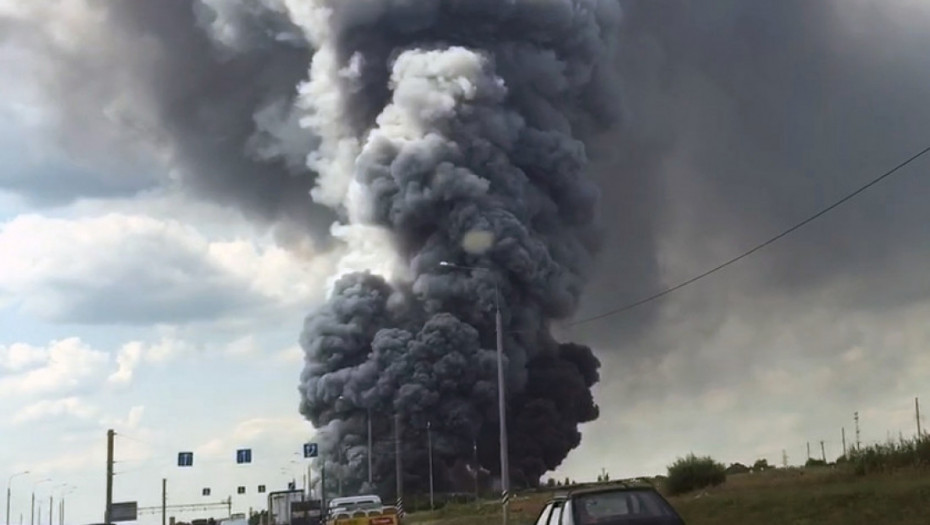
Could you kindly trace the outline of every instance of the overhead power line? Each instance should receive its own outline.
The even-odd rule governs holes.
[[[930,151],[930,145],[879,176],[833,203],[798,223],[752,248],[702,273],[652,295],[636,301],[604,312],[600,314],[571,322],[567,326],[575,326],[592,322],[622,313],[658,299],[692,284],[721,270],[747,257],[796,231],[854,198],[923,156]]]

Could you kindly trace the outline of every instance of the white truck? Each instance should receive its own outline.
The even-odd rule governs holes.
[[[358,496],[340,497],[334,498],[328,502],[325,525],[402,525],[396,506],[385,506],[378,495],[360,495]]]

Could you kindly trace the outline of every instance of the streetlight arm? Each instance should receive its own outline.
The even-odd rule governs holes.
[[[439,261],[439,266],[453,269],[464,270],[471,270],[485,272],[490,274],[494,277],[495,291],[495,307],[498,313],[501,310],[500,305],[500,286],[499,279],[495,273],[490,268],[460,265],[446,261]]]

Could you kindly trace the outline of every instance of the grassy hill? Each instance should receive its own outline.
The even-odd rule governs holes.
[[[893,472],[858,475],[851,468],[831,467],[817,467],[802,469],[775,469],[760,473],[730,475],[724,484],[712,489],[669,498],[674,507],[682,514],[688,525],[726,525],[748,523],[756,525],[851,525],[880,523],[884,525],[927,525],[928,521],[928,503],[930,499],[930,471],[923,469],[899,469]],[[452,505],[434,512],[422,512],[409,515],[408,523],[419,525],[494,525],[499,522],[499,507],[493,501],[478,505]],[[549,494],[541,493],[522,496],[512,504],[511,525],[530,525]]]
[[[758,474],[743,474],[730,476],[725,484],[715,489],[669,499],[689,525],[710,525],[739,523],[799,525],[810,524],[826,525],[855,524],[912,525],[929,523],[927,503],[930,499],[930,472],[912,469],[889,473],[858,476],[851,472],[824,467],[803,469],[774,470]]]

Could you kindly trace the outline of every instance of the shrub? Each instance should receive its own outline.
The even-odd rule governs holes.
[[[821,459],[812,458],[808,458],[805,464],[805,467],[820,467],[827,466],[827,462]]]
[[[704,457],[698,457],[690,453],[687,457],[679,459],[668,467],[668,475],[664,485],[670,495],[677,495],[700,489],[719,485],[725,482],[726,478],[725,467],[708,456]]]
[[[854,449],[848,454],[848,460],[853,466],[855,473],[862,475],[877,472],[892,472],[899,469],[915,467],[926,468],[930,465],[930,437],[923,436],[919,438],[901,440],[898,442],[890,441],[884,444],[878,444],[866,447],[860,450]]]

